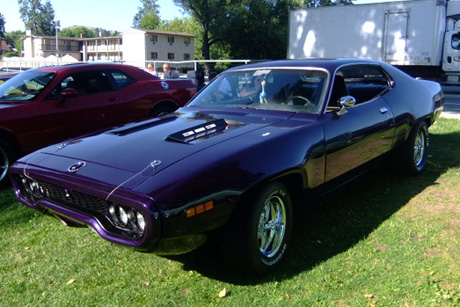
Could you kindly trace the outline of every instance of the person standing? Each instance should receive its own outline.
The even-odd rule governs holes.
[[[164,74],[163,75],[163,79],[172,79],[179,78],[179,73],[175,70],[171,70],[169,65],[168,63],[164,63],[163,66],[163,70]]]
[[[155,70],[154,71],[154,67],[152,63],[149,63],[147,66],[147,71],[152,74],[156,76],[157,74]]]

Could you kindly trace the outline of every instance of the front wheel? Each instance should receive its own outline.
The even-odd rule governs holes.
[[[151,111],[150,116],[151,117],[158,117],[163,116],[170,113],[174,112],[177,108],[174,108],[170,106],[162,106],[155,108]]]
[[[425,169],[427,162],[427,151],[429,142],[428,127],[425,122],[420,122],[415,126],[411,132],[407,141],[403,149],[402,158],[403,166],[407,173],[415,175],[419,174]]]
[[[0,140],[0,186],[1,186],[5,185],[8,180],[8,171],[10,166],[13,161],[13,152],[10,146],[6,143]]]
[[[288,250],[290,237],[292,230],[292,206],[288,191],[282,183],[278,182],[273,182],[266,186],[253,198],[246,201],[239,209],[243,211],[234,218],[229,225],[233,225],[228,228],[224,237],[223,248],[224,256],[231,264],[247,273],[249,272],[261,275],[267,274],[276,268],[285,258]]]

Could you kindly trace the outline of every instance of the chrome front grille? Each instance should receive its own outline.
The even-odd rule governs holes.
[[[109,205],[107,201],[103,199],[86,194],[71,190],[71,189],[61,187],[41,181],[35,181],[38,183],[37,187],[33,189],[33,196],[36,200],[41,199],[45,199],[57,204],[63,205],[77,210],[94,214],[101,214],[105,216],[109,214],[109,210],[108,209]],[[25,191],[24,195],[31,194]]]

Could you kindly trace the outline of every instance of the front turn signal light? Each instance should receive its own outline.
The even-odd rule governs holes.
[[[200,204],[196,206],[189,208],[186,210],[186,214],[187,218],[193,217],[196,215],[204,213],[204,212],[212,210],[214,207],[214,202],[212,201],[208,201],[208,202]]]

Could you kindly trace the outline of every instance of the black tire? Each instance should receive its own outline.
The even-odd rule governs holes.
[[[224,256],[230,264],[245,273],[254,273],[258,275],[264,275],[274,270],[286,257],[293,225],[292,220],[292,206],[290,197],[288,191],[282,183],[278,182],[274,182],[269,184],[259,191],[254,197],[249,199],[238,208],[241,212],[235,216],[229,224],[224,234],[224,240],[222,244]]]
[[[412,175],[417,175],[421,173],[425,168],[427,163],[427,153],[429,142],[428,126],[425,122],[421,122],[414,126],[404,147],[402,153],[402,158],[403,168],[406,173]]]
[[[9,168],[13,162],[14,160],[13,150],[11,148],[8,144],[1,140],[0,141],[0,186],[4,186],[7,182],[9,182],[8,176],[8,172]]]
[[[161,106],[153,109],[150,114],[151,117],[156,117],[163,116],[170,113],[174,112],[177,108],[174,108],[170,106]]]

